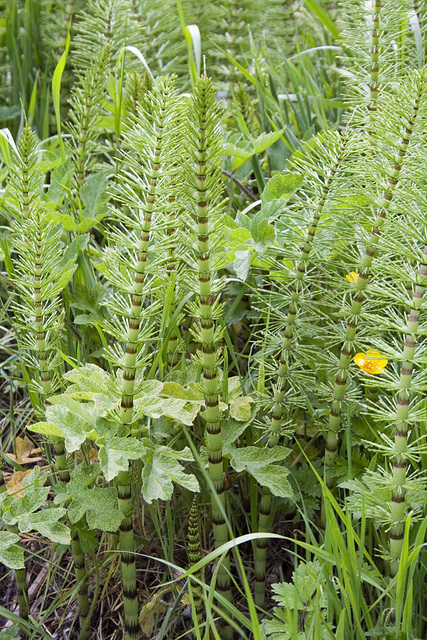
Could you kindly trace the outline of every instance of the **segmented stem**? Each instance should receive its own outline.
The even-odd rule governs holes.
[[[179,207],[174,192],[175,183],[178,178],[177,175],[171,175],[171,194],[169,197],[169,205],[167,235],[171,243],[168,247],[168,253],[169,259],[166,267],[169,281],[172,283],[173,279],[176,275],[176,243],[178,239],[177,228],[177,222],[179,214]],[[181,336],[179,328],[176,324],[172,329],[169,338],[167,346],[167,360],[169,368],[173,368],[179,362],[180,356],[179,349]],[[171,319],[176,309],[177,297],[177,286],[175,282],[172,294],[173,297],[170,308],[170,317]]]
[[[118,498],[118,505],[124,516],[119,529],[119,539],[121,566],[122,588],[122,593],[124,609],[124,614],[125,640],[138,640],[140,637],[139,612],[136,577],[135,550],[135,545],[133,525],[133,511],[131,489],[132,479],[132,475],[130,471],[122,471],[117,475]]]
[[[355,293],[352,297],[351,304],[351,314],[347,320],[344,342],[341,349],[337,375],[335,381],[332,404],[329,415],[325,454],[324,459],[326,484],[332,490],[334,482],[330,469],[337,457],[338,449],[338,437],[340,426],[341,414],[355,337],[369,279],[371,266],[376,255],[378,242],[381,234],[381,230],[387,217],[389,208],[393,198],[393,194],[398,183],[404,159],[408,149],[419,107],[424,80],[420,77],[417,96],[414,102],[412,114],[409,118],[395,158],[395,163],[390,173],[387,189],[383,195],[381,205],[378,211],[374,225],[372,229],[369,241],[366,247],[359,276],[355,285]]]
[[[197,495],[194,495],[190,512],[187,534],[188,541],[187,550],[188,559],[191,566],[195,565],[201,558],[200,531],[200,514],[198,508],[198,502]],[[200,628],[203,622],[204,610],[202,595],[202,587],[195,582],[191,582],[191,589],[193,604],[193,619],[195,624]],[[198,580],[203,581],[204,577],[203,568],[193,574]],[[197,637],[195,633],[193,637]]]
[[[420,317],[420,309],[427,282],[427,245],[422,253],[422,261],[419,265],[417,279],[413,289],[412,306],[407,316],[407,332],[404,338],[403,360],[400,371],[400,387],[397,393],[397,421],[395,429],[395,434],[392,479],[393,483],[391,502],[391,519],[393,524],[390,529],[390,554],[391,558],[390,571],[393,578],[398,571],[403,544],[406,510],[406,493],[405,486],[407,474],[407,458],[405,454],[407,450],[408,426],[410,419],[410,403],[415,351]]]
[[[152,217],[156,198],[160,166],[165,134],[165,122],[167,115],[167,101],[173,85],[168,82],[161,94],[156,126],[156,140],[151,155],[148,188],[145,202],[132,290],[130,315],[128,319],[127,341],[125,348],[121,405],[121,421],[131,429],[133,421],[134,395],[138,353],[141,346],[140,338],[141,315],[143,296],[143,287],[148,257]],[[121,556],[122,589],[125,617],[125,640],[135,640],[140,637],[138,596],[137,591],[134,535],[132,519],[133,512],[131,496],[131,471],[121,471],[117,477],[116,483],[118,487],[118,505],[124,516],[119,531],[119,540]]]
[[[370,85],[369,83],[370,99],[369,110],[374,113],[377,109],[377,102],[379,91],[379,84],[378,80],[379,76],[380,37],[381,33],[380,28],[382,3],[381,0],[375,0],[374,7],[372,31],[371,52]]]
[[[333,181],[340,165],[347,138],[344,134],[336,160],[329,174],[322,189],[322,195],[316,208],[302,248],[301,258],[296,269],[296,277],[291,290],[291,300],[287,314],[277,376],[277,384],[274,395],[274,402],[271,414],[271,420],[268,447],[278,446],[284,409],[284,400],[292,346],[294,337],[294,329],[296,318],[299,308],[300,297],[304,286],[304,279],[307,269],[314,239],[323,210]],[[254,561],[255,577],[255,603],[263,608],[265,600],[265,577],[268,540],[262,538],[256,540]],[[270,530],[273,496],[268,488],[263,487],[259,508],[258,532],[269,532]]]
[[[86,629],[83,636],[81,636],[82,640],[89,636],[89,625],[86,626],[90,608],[89,605],[88,589],[85,556],[82,550],[77,528],[73,530],[71,544],[71,551],[73,556],[75,577],[78,588],[78,600],[79,620],[80,630]]]
[[[221,424],[219,397],[221,389],[218,373],[218,360],[213,311],[215,296],[212,291],[212,279],[214,274],[211,265],[212,240],[210,226],[213,204],[209,202],[209,193],[215,185],[214,176],[219,180],[220,160],[210,147],[216,143],[217,111],[214,91],[210,79],[201,76],[196,83],[192,111],[194,140],[193,163],[196,204],[198,281],[198,299],[200,323],[201,355],[203,376],[202,383],[206,408],[205,413],[206,437],[209,465],[209,473],[217,496],[212,496],[211,502],[213,527],[215,546],[218,547],[227,542],[228,538],[227,526],[221,509],[217,503],[218,498],[224,510],[226,504],[224,488]],[[218,570],[217,587],[227,599],[231,598],[228,556]],[[223,635],[228,633],[224,628]]]

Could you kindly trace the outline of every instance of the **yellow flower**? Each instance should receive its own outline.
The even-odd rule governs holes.
[[[353,284],[357,283],[359,277],[357,273],[355,272],[351,272],[345,276],[347,280]]]
[[[376,350],[368,350],[367,353],[357,353],[354,357],[354,361],[361,369],[367,373],[372,374],[379,374],[383,373],[388,362],[388,360]]]
[[[353,284],[355,284],[358,282],[359,276],[360,275],[355,272],[351,272],[345,276],[347,280]],[[373,276],[369,275],[369,279],[370,278]]]

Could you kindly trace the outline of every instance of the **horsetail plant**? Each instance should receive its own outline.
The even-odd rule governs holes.
[[[349,0],[346,4],[345,27],[339,37],[343,47],[343,62],[346,67],[345,76],[350,92],[350,105],[364,104],[374,119],[378,99],[406,69],[419,67],[414,40],[414,30],[410,20],[413,10],[412,1],[392,0],[386,2],[375,0],[371,3],[367,3],[362,0]],[[370,130],[371,134],[376,132]]]
[[[224,285],[223,279],[217,277],[217,270],[223,265],[224,257],[220,250],[223,224],[220,217],[222,209],[221,195],[222,191],[220,154],[221,150],[221,137],[219,127],[220,108],[216,100],[212,82],[207,76],[201,76],[196,83],[187,121],[189,144],[189,163],[186,175],[187,185],[187,206],[192,217],[187,217],[188,230],[191,234],[191,250],[194,257],[191,271],[194,276],[192,287],[196,295],[196,301],[190,308],[197,321],[193,331],[197,342],[201,345],[196,361],[202,367],[202,384],[205,401],[205,422],[206,444],[209,462],[209,473],[216,495],[211,495],[212,520],[215,546],[219,547],[228,541],[228,529],[224,518],[225,500],[220,407],[219,400],[221,389],[219,374],[219,361],[218,344],[222,335],[221,327],[215,323],[221,315],[223,306],[218,297]],[[227,599],[231,599],[229,561],[227,557],[218,570],[217,587]]]
[[[413,587],[407,556],[409,548],[413,562],[417,562],[417,538],[425,536],[425,519],[420,509],[425,497],[425,479],[418,468],[425,452],[422,436],[425,417],[424,397],[426,380],[425,345],[423,338],[423,320],[425,312],[426,262],[426,196],[423,168],[427,152],[423,134],[426,110],[425,71],[411,73],[404,88],[408,103],[404,104],[398,90],[386,106],[382,104],[383,123],[389,121],[388,107],[394,113],[412,103],[416,107],[403,136],[409,140],[404,154],[399,155],[399,180],[378,239],[376,258],[372,265],[372,280],[369,286],[371,297],[381,305],[381,315],[367,311],[364,316],[371,335],[376,335],[374,356],[369,362],[369,352],[355,356],[356,363],[366,373],[365,384],[374,388],[375,392],[367,402],[366,412],[376,421],[378,435],[366,443],[379,459],[375,467],[365,472],[361,479],[348,480],[340,485],[351,491],[346,501],[349,509],[358,520],[361,513],[372,520],[379,531],[380,550],[393,581],[387,593],[389,615],[399,630],[407,606],[406,599],[411,600]],[[380,127],[388,143],[402,152],[400,122],[393,127]],[[413,290],[408,294],[408,280]],[[385,464],[378,463],[381,458],[385,458]],[[365,165],[365,175],[370,171]]]
[[[31,370],[37,372],[38,378],[34,378],[30,389],[38,394],[43,399],[36,409],[43,415],[45,402],[59,387],[58,370],[61,360],[55,349],[61,337],[63,315],[59,295],[72,276],[76,268],[71,255],[62,257],[60,236],[62,229],[52,223],[41,199],[43,179],[43,175],[37,165],[37,141],[30,128],[26,126],[23,130],[18,147],[19,156],[12,175],[13,197],[9,201],[14,219],[12,223],[13,233],[13,244],[16,254],[13,260],[15,274],[11,274],[21,298],[14,305],[14,319],[18,338],[25,355],[25,362]],[[68,481],[69,477],[68,465],[63,441],[55,438],[54,445],[59,480]],[[29,331],[28,318],[34,318],[33,331]]]
[[[72,198],[70,198],[74,215],[80,223],[82,219],[81,214],[82,206],[80,195],[80,190],[97,158],[100,132],[98,125],[102,115],[101,105],[105,95],[105,89],[106,79],[111,52],[110,45],[105,45],[94,59],[86,71],[78,75],[79,82],[74,87],[71,95],[68,130],[72,133],[68,144],[73,167],[72,190]]]
[[[314,190],[315,194],[310,194],[312,216],[306,236],[302,242],[300,253],[300,260],[296,264],[293,276],[293,282],[289,284],[289,302],[283,330],[283,339],[279,356],[279,365],[276,372],[276,381],[270,417],[271,421],[268,430],[267,447],[278,447],[286,404],[285,395],[292,389],[292,383],[289,378],[295,353],[291,352],[299,347],[295,344],[298,335],[297,318],[301,313],[303,291],[310,285],[307,281],[307,273],[310,263],[310,257],[313,251],[313,245],[322,214],[333,189],[333,184],[342,164],[345,164],[349,133],[329,132],[318,136],[316,143],[316,152],[312,141],[310,158],[305,160],[303,155],[293,163],[293,169],[304,173],[306,183],[312,183],[307,189]],[[260,538],[256,540],[254,561],[255,577],[255,603],[263,608],[265,600],[265,575],[267,548],[267,539]],[[259,507],[258,532],[270,532],[273,497],[269,487],[263,487]],[[321,173],[317,164],[315,173],[311,166],[316,162],[322,162],[324,166]],[[277,269],[281,270],[281,265],[277,262]]]
[[[390,103],[400,113],[403,105],[406,109],[406,121],[403,135],[398,143],[393,165],[390,167],[385,190],[377,206],[374,222],[366,244],[357,279],[353,284],[353,288],[343,343],[341,348],[331,407],[329,414],[325,454],[324,459],[326,484],[331,489],[334,484],[331,469],[337,457],[342,408],[345,395],[354,342],[370,276],[372,264],[377,254],[377,246],[382,232],[382,228],[388,215],[407,155],[416,144],[416,139],[413,135],[414,127],[420,127],[418,116],[421,101],[424,100],[424,73],[410,72],[403,86],[403,91],[398,89],[392,99],[389,94],[383,101],[379,100],[375,125],[378,132],[379,122],[387,122],[381,112],[385,107],[385,100],[387,100],[387,115],[389,115]]]
[[[136,375],[147,363],[149,356],[145,348],[153,333],[149,320],[160,306],[152,299],[150,309],[144,308],[144,302],[147,295],[154,295],[153,272],[157,272],[164,248],[161,242],[156,247],[157,256],[150,244],[152,232],[152,216],[156,215],[156,228],[162,225],[160,217],[167,208],[168,200],[171,196],[169,174],[173,165],[173,156],[176,152],[177,138],[176,125],[179,109],[172,79],[166,79],[159,82],[146,97],[153,111],[149,117],[142,115],[124,134],[124,165],[116,191],[117,201],[123,204],[123,209],[114,211],[115,226],[109,232],[110,243],[118,248],[107,250],[103,269],[107,277],[121,294],[112,296],[107,303],[110,310],[119,320],[107,328],[113,336],[124,344],[124,353],[115,348],[109,349],[108,356],[112,363],[121,368],[122,374],[120,421],[127,436],[135,436],[137,432],[134,398],[137,389]],[[136,580],[135,548],[132,518],[133,513],[131,492],[132,472],[128,469],[119,472],[116,479],[119,497],[119,507],[124,516],[119,531],[121,557],[122,587],[125,616],[125,640],[134,640],[139,637],[139,615]],[[163,224],[167,224],[165,214]]]
[[[38,165],[38,150],[36,137],[29,127],[24,127],[18,146],[18,155],[12,169],[11,178],[12,192],[9,200],[13,234],[12,241],[14,252],[12,256],[14,271],[11,275],[20,298],[13,303],[14,315],[13,321],[25,363],[33,374],[29,388],[34,397],[40,397],[39,404],[33,408],[43,418],[46,403],[59,387],[59,368],[62,362],[56,350],[61,338],[64,311],[61,307],[59,295],[74,273],[76,266],[71,255],[61,256],[61,227],[53,225],[42,199],[43,175]],[[80,624],[84,625],[89,609],[84,562],[80,559],[75,568],[79,585],[79,598]],[[56,467],[60,481],[65,482],[69,480],[69,468],[63,439],[57,437],[53,439]],[[21,617],[28,618],[28,602],[25,585],[25,569],[20,569],[16,579],[20,604]],[[77,540],[74,550],[81,546]]]

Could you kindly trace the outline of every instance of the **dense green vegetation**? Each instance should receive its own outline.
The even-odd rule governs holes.
[[[0,638],[110,638],[294,640],[424,640],[427,636],[426,539],[427,391],[427,82],[426,53],[427,5],[407,0],[326,2],[322,0],[192,2],[188,0],[0,0],[0,209],[1,309]]]

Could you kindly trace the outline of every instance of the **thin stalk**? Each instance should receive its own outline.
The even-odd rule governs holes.
[[[125,349],[121,406],[121,422],[131,430],[133,421],[134,396],[138,354],[140,347],[140,331],[144,281],[148,255],[152,218],[156,196],[161,157],[164,145],[165,123],[167,112],[167,100],[171,85],[167,85],[162,95],[156,130],[156,142],[151,154],[148,191],[145,203],[132,291],[130,316],[128,320],[127,339]],[[121,556],[122,589],[125,617],[125,640],[136,640],[140,637],[139,614],[137,591],[134,535],[132,518],[133,512],[131,493],[132,475],[129,469],[118,474],[116,483],[118,487],[118,505],[124,516],[119,531],[119,541]]]
[[[420,317],[420,310],[427,281],[427,245],[422,253],[422,260],[419,266],[417,278],[413,291],[412,306],[407,316],[407,332],[404,338],[403,360],[401,365],[399,390],[397,392],[397,421],[395,429],[395,434],[392,477],[393,483],[391,502],[391,515],[392,525],[389,532],[390,544],[390,571],[393,578],[398,572],[402,549],[406,516],[406,493],[405,486],[408,468],[406,454],[408,443],[408,424],[410,416],[410,403],[415,351]]]
[[[228,541],[228,531],[218,499],[225,510],[226,505],[224,482],[221,425],[221,417],[219,403],[221,388],[218,372],[218,350],[213,309],[216,299],[212,285],[214,273],[211,264],[212,240],[211,235],[213,204],[209,200],[211,191],[215,184],[213,177],[219,174],[220,165],[214,166],[212,160],[216,143],[217,107],[215,101],[215,92],[209,79],[203,75],[196,83],[193,103],[192,120],[194,140],[193,165],[196,206],[197,253],[198,273],[198,304],[199,308],[202,374],[202,385],[205,401],[206,446],[208,451],[209,467],[209,474],[217,496],[211,495],[212,520],[215,546],[219,547]],[[228,555],[218,570],[217,587],[226,598],[231,600],[231,594],[229,570],[230,563]],[[223,637],[232,632],[226,626],[223,630]]]
[[[187,534],[188,543],[187,552],[190,566],[195,565],[201,558],[200,535],[200,514],[198,508],[198,502],[197,495],[195,495],[192,504],[189,519]],[[191,582],[192,605],[193,604],[192,610],[194,623],[199,629],[203,623],[204,613],[204,609],[202,595],[202,586],[196,582]],[[194,577],[203,582],[204,576],[203,569],[194,573]],[[198,637],[195,633],[193,637]]]
[[[300,297],[304,287],[304,280],[314,239],[323,210],[333,181],[341,163],[347,139],[344,134],[336,161],[325,182],[320,199],[316,208],[302,248],[301,259],[297,265],[295,281],[291,289],[291,300],[287,314],[277,376],[277,384],[274,395],[274,402],[271,414],[271,423],[269,431],[268,447],[273,447],[279,444],[280,434],[284,409],[284,400],[289,369],[289,361],[294,338],[294,328],[297,314],[299,310]],[[265,599],[265,584],[266,560],[268,539],[257,539],[255,546],[254,564],[255,576],[255,602],[259,607],[264,607]],[[259,508],[258,532],[270,532],[273,497],[269,488],[263,487]]]
[[[379,85],[378,81],[379,75],[380,36],[381,35],[380,28],[382,3],[381,0],[375,0],[374,7],[372,31],[371,52],[370,84],[369,82],[370,100],[369,108],[371,112],[375,112],[377,109],[377,103],[379,91]]]
[[[383,195],[381,204],[365,251],[359,276],[355,285],[355,292],[351,300],[351,313],[347,320],[345,338],[341,349],[340,356],[333,394],[332,404],[329,415],[324,458],[325,476],[326,483],[329,489],[333,489],[334,481],[331,469],[337,458],[341,415],[351,359],[359,318],[361,314],[372,263],[377,253],[377,247],[381,234],[381,230],[387,217],[393,195],[399,180],[402,167],[412,135],[414,124],[417,117],[423,88],[423,78],[420,76],[417,96],[414,101],[412,113],[409,118],[395,158],[395,162],[391,170],[387,188]],[[322,523],[326,522],[322,513]]]
[[[169,257],[166,268],[169,282],[172,283],[174,278],[176,278],[177,261],[176,256],[176,244],[178,240],[177,226],[180,213],[179,209],[179,205],[175,196],[177,175],[171,175],[171,194],[168,199],[169,203],[168,220],[167,235],[170,242],[167,249]],[[181,341],[181,335],[177,323],[171,331],[167,345],[167,361],[169,369],[173,369],[178,363],[180,359],[180,354],[179,349]],[[173,285],[172,298],[169,314],[169,318],[172,318],[176,309],[177,301],[177,285],[176,280]]]

